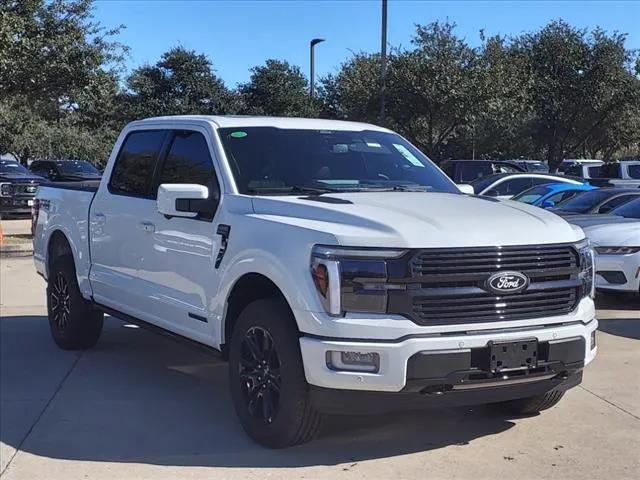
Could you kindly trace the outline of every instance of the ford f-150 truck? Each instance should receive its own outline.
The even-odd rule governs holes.
[[[63,350],[92,348],[100,336],[104,313],[202,344],[228,360],[231,397],[241,425],[255,441],[271,447],[285,447],[310,440],[326,415],[376,413],[436,406],[487,404],[517,414],[538,412],[556,404],[566,390],[580,383],[583,368],[596,356],[596,322],[593,299],[593,255],[582,230],[543,210],[518,202],[502,201],[465,194],[420,151],[391,130],[367,124],[311,119],[205,116],[151,118],[130,123],[119,136],[100,182],[47,185],[40,188],[34,210],[34,257],[36,268],[46,281],[49,324],[54,340]]]

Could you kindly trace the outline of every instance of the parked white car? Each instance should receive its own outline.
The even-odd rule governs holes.
[[[597,290],[610,291],[630,292],[640,294],[640,221],[632,223],[607,224],[585,227],[585,232],[595,249],[596,285]]]
[[[514,173],[510,174],[498,174],[487,176],[471,182],[476,194],[494,197],[500,199],[509,199],[534,186],[543,184],[562,183],[581,185],[582,182],[569,178],[546,174],[522,173]]]
[[[596,317],[593,299],[593,255],[582,230],[551,213],[519,202],[505,203],[465,194],[420,151],[394,132],[373,125],[314,119],[243,117],[186,116],[149,119],[130,123],[119,136],[100,183],[49,184],[39,190],[35,207],[34,262],[47,284],[49,326],[54,340],[63,349],[87,349],[99,341],[104,313],[192,340],[229,360],[229,389],[242,428],[256,441],[274,448],[310,441],[326,414],[384,413],[400,409],[487,403],[511,413],[536,413],[556,405],[567,389],[580,384],[584,367],[596,356]]]

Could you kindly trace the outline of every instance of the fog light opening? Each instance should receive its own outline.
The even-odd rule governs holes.
[[[379,372],[380,362],[380,358],[378,353],[372,352],[340,351],[327,351],[326,358],[327,367],[333,370],[375,373]]]
[[[590,346],[591,350],[595,349],[596,345],[596,330],[594,330],[591,332],[590,341]]]

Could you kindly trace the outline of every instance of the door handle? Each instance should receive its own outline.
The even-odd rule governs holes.
[[[141,222],[139,225],[142,230],[147,233],[151,233],[155,232],[155,226],[153,223],[149,222]]]
[[[105,214],[100,212],[96,212],[95,214],[94,212],[94,218],[97,224],[104,224],[106,221],[106,216]]]

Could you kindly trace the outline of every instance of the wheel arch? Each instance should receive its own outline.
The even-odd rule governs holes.
[[[295,318],[290,304],[282,290],[274,281],[262,273],[254,272],[246,272],[237,278],[229,291],[226,301],[226,307],[222,323],[221,340],[221,349],[224,358],[228,358],[228,345],[230,344],[231,336],[240,314],[247,305],[256,300],[268,298],[275,298],[280,299],[284,302],[291,312],[292,318]]]

